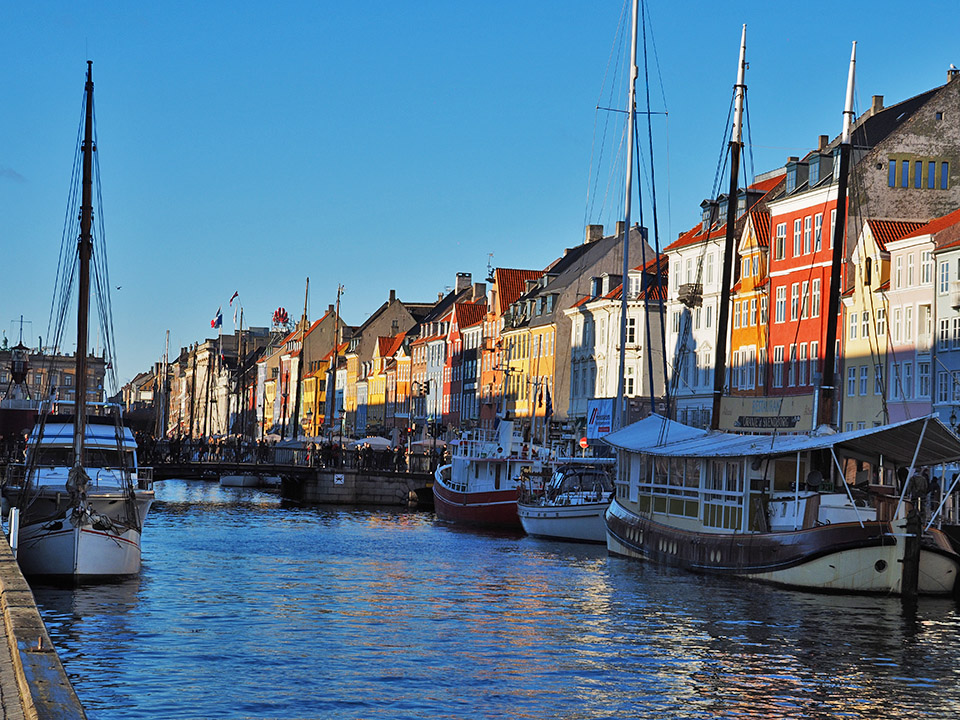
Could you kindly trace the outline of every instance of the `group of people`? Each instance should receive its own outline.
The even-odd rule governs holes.
[[[275,439],[247,439],[239,436],[199,437],[177,436],[159,439],[146,432],[136,432],[140,465],[201,462],[248,463],[308,466],[313,467],[344,467],[364,470],[432,472],[448,458],[441,448],[408,453],[403,445],[390,448],[376,448],[367,442],[347,448],[336,442],[328,441],[278,445]]]

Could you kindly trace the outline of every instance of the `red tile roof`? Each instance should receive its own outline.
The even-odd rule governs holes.
[[[683,234],[675,241],[666,247],[662,252],[668,252],[709,240],[725,236],[726,230],[726,222],[705,236],[701,233],[702,223],[698,223],[690,230]],[[782,173],[750,185],[747,189],[759,191],[764,193],[762,200],[784,180],[786,174]],[[769,216],[767,220],[766,239],[769,244]]]
[[[922,227],[924,223],[886,220],[868,220],[867,223],[870,228],[871,232],[881,251],[886,252],[886,244],[900,239]]]
[[[925,224],[916,230],[903,237],[908,238],[918,237],[924,235],[935,235],[947,229],[960,225],[960,208],[948,214],[933,220]],[[943,239],[938,238],[937,249],[939,250],[954,246],[960,243],[960,238],[953,237],[951,233],[951,237]]]
[[[725,223],[705,236],[702,232],[702,223],[699,223],[690,230],[683,234],[675,241],[663,249],[662,253],[668,253],[679,249],[685,247],[697,244],[711,239],[715,239],[725,237],[726,227]]]
[[[501,268],[497,268],[494,275],[499,297],[499,302],[501,310],[508,307],[526,292],[526,281],[535,280],[543,275],[543,271]]]
[[[388,358],[393,356],[401,346],[405,337],[405,333],[400,333],[391,337],[378,337],[378,344],[379,356],[382,358]]]
[[[770,237],[770,215],[768,211],[756,209],[750,213],[753,223],[757,244],[759,247],[768,248]]]
[[[480,324],[484,320],[487,309],[485,304],[469,303],[458,303],[455,307],[456,319],[458,326],[462,329]]]

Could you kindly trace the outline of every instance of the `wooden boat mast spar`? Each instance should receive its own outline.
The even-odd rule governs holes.
[[[637,33],[639,0],[633,0],[632,9],[632,38],[627,106],[627,136],[626,143],[627,149],[622,247],[621,301],[619,363],[616,401],[612,420],[613,430],[620,429],[625,423],[624,391],[625,357],[627,333],[628,284],[629,268],[629,241],[631,214],[633,159],[636,107],[636,82],[638,77],[637,54]]]
[[[74,468],[82,467],[86,421],[88,319],[90,296],[90,264],[92,251],[92,154],[94,150],[93,137],[93,96],[92,61],[88,61],[87,77],[85,85],[85,124],[82,151],[82,189],[80,235],[78,243],[79,263],[79,291],[76,358],[74,437]]]
[[[835,373],[837,326],[837,317],[839,310],[840,287],[842,266],[845,258],[845,235],[847,203],[846,199],[851,150],[851,131],[853,123],[853,93],[855,76],[856,44],[854,40],[850,61],[843,119],[843,127],[839,152],[839,170],[836,209],[836,219],[833,230],[833,250],[827,318],[827,329],[821,387],[815,397],[819,400],[819,413],[814,412],[818,423],[828,425],[833,423],[835,411]]]
[[[729,312],[735,244],[734,227],[736,221],[740,155],[742,147],[742,121],[745,91],[745,43],[746,25],[743,24],[737,82],[735,89],[735,110],[730,143],[730,184],[727,202],[726,227],[721,284],[721,295],[719,304],[714,375],[713,405],[711,416],[711,429],[719,430],[721,401],[725,383],[726,371],[727,329],[729,321]]]

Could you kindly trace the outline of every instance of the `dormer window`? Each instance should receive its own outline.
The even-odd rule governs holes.
[[[864,281],[864,286],[870,286],[872,283],[872,258],[868,256],[865,260]]]
[[[818,183],[820,179],[820,156],[817,155],[810,159],[808,174],[808,183],[811,188]]]

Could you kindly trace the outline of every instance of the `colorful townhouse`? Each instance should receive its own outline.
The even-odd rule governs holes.
[[[848,265],[850,286],[843,296],[843,314],[844,376],[837,381],[841,383],[842,409],[841,427],[846,430],[863,429],[912,415],[891,409],[890,393],[904,378],[911,386],[909,397],[914,398],[914,371],[918,354],[924,361],[926,402],[929,412],[931,332],[932,328],[932,243],[927,254],[921,251],[916,241],[901,241],[919,228],[923,223],[867,219],[858,238]],[[908,378],[902,377],[903,362],[909,356]]]
[[[669,261],[669,289],[666,310],[666,328],[665,349],[669,374],[670,414],[681,422],[697,427],[710,427],[713,403],[713,383],[723,252],[726,234],[726,215],[727,197],[722,195],[714,200],[706,200],[701,204],[702,218],[700,223],[681,235],[663,250]],[[779,169],[758,177],[755,183],[739,194],[735,235],[739,237],[744,226],[747,212],[770,191],[781,183],[783,171]],[[739,408],[725,404],[727,414],[737,418]]]
[[[608,417],[613,413],[619,373],[620,335],[623,285],[619,277],[604,274],[592,284],[591,293],[563,312],[570,318],[570,417],[589,417],[591,408],[600,408],[598,401],[605,404],[603,411]],[[669,265],[667,257],[661,256],[659,264],[654,257],[644,266],[636,266],[628,275],[627,288],[628,292],[624,380],[623,392],[627,408],[626,418],[628,422],[638,419],[651,410],[651,396],[655,411],[664,412],[659,403],[664,394],[666,374],[662,349],[663,306],[669,280],[667,273]],[[594,439],[591,427],[584,423],[576,425],[580,436]]]
[[[739,279],[733,286],[731,295],[733,307],[731,315],[729,378],[728,385],[730,395],[736,397],[762,397],[767,391],[766,378],[767,335],[769,302],[768,292],[768,258],[770,239],[770,216],[765,207],[755,207],[748,215],[737,248],[737,256],[739,260]]]
[[[542,275],[542,271],[510,268],[496,268],[488,279],[490,286],[487,298],[487,312],[483,322],[483,344],[480,349],[479,388],[479,415],[481,428],[493,430],[497,417],[505,411],[504,401],[508,375],[503,333],[505,325],[504,318],[510,313],[510,309],[527,290],[527,283],[535,281]]]
[[[915,233],[919,242],[928,236],[934,244],[934,270],[933,293],[935,338],[932,373],[934,383],[931,392],[933,409],[944,423],[948,424],[956,430],[960,421],[960,210],[956,210],[943,217],[932,221]]]
[[[477,320],[466,325],[460,325],[460,331],[462,339],[462,394],[460,418],[460,428],[470,430],[480,427],[480,410],[481,366],[483,349],[486,341],[484,331],[487,326],[485,321],[488,314],[486,302],[481,307],[481,312]]]
[[[888,306],[887,302],[890,285],[890,255],[886,241],[894,239],[887,224],[882,221],[866,221],[859,234],[848,265],[850,285],[842,297],[844,322],[837,332],[843,333],[845,378],[841,378],[842,413],[841,428],[861,428],[883,423],[887,419],[885,384],[887,374],[886,361],[889,350],[889,335],[887,331]]]
[[[507,378],[508,396],[524,429],[543,425],[547,411],[546,394],[550,393],[552,414],[549,435],[572,444],[580,437],[578,427],[585,422],[585,418],[570,415],[570,364],[571,318],[564,312],[591,292],[592,278],[622,273],[624,246],[623,222],[618,222],[614,234],[604,237],[602,225],[587,226],[584,243],[565,250],[563,255],[548,266],[536,281],[529,283],[525,293],[512,306],[502,332],[505,344],[512,335],[509,355],[505,362],[511,372]],[[655,257],[646,239],[646,231],[634,225],[627,234],[627,257],[637,260]]]
[[[478,291],[478,300],[456,303],[452,312],[448,334],[446,340],[448,350],[444,370],[444,394],[442,423],[449,427],[461,427],[463,418],[472,411],[475,389],[477,346],[467,346],[466,338],[475,336],[469,333],[470,328],[482,328],[483,319],[486,314],[486,298],[479,291],[482,287]],[[473,383],[468,382],[471,371],[473,375]],[[470,385],[470,396],[466,392],[466,386]]]

